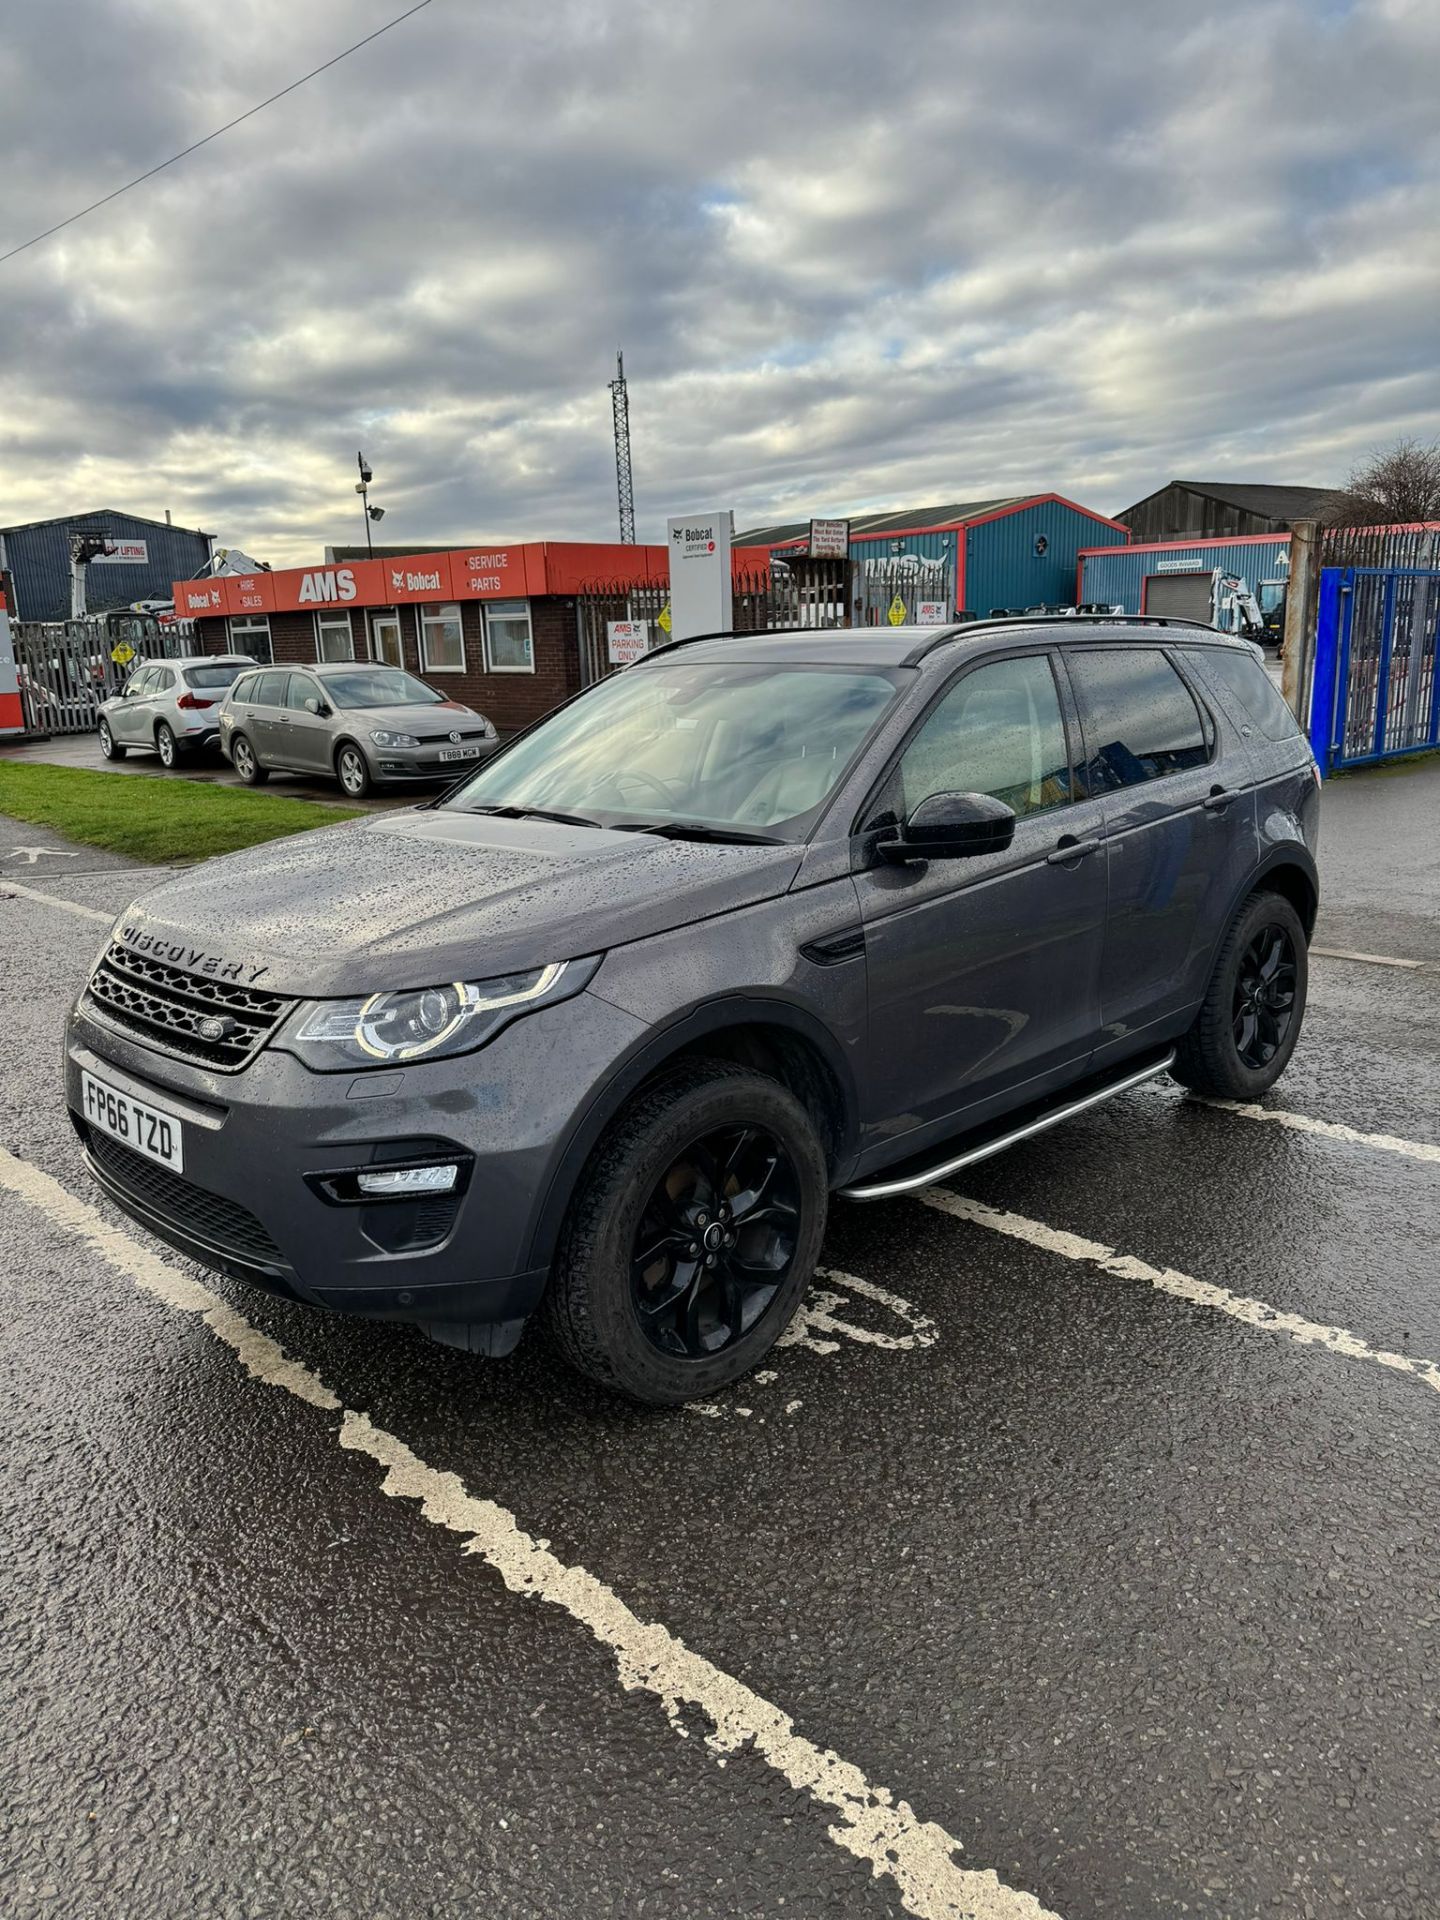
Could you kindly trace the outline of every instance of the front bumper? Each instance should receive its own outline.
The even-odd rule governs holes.
[[[464,743],[479,749],[462,759],[442,760],[439,752],[449,743],[428,743],[417,749],[383,749],[370,742],[365,747],[375,780],[383,782],[433,782],[459,780],[485,764],[498,749],[500,742],[496,739]]]
[[[66,1100],[93,1176],[117,1205],[166,1243],[212,1269],[312,1306],[443,1329],[522,1323],[543,1292],[548,1270],[530,1258],[546,1208],[565,1203],[552,1189],[566,1140],[599,1075],[634,1042],[638,1021],[590,995],[583,994],[512,1025],[476,1054],[401,1070],[316,1075],[287,1053],[266,1049],[242,1073],[220,1073],[141,1046],[83,1000],[72,1015],[66,1045]],[[184,1175],[154,1164],[90,1127],[83,1116],[82,1069],[162,1111],[184,1129]],[[339,1204],[326,1196],[322,1178],[400,1160],[433,1159],[460,1162],[463,1188],[457,1194]]]

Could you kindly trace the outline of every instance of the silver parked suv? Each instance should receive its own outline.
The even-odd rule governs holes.
[[[1311,751],[1249,645],[1184,621],[1066,617],[931,628],[748,634],[669,645],[582,693],[437,801],[265,845],[170,877],[119,916],[71,1016],[66,1097],[96,1178],[121,1207],[185,1253],[296,1302],[423,1325],[434,1338],[475,1353],[505,1354],[538,1307],[580,1369],[643,1402],[701,1399],[756,1364],[794,1316],[819,1254],[831,1193],[873,1202],[926,1185],[1167,1070],[1190,1089],[1255,1101],[1283,1072],[1300,1032],[1317,895],[1318,776]]]
[[[494,752],[499,742],[493,723],[467,706],[447,699],[411,674],[387,665],[346,662],[303,667],[269,666],[236,682],[220,715],[220,746],[246,785],[262,785],[273,771],[331,774],[350,798],[361,798],[378,784],[450,780]]]
[[[217,743],[219,711],[227,691],[244,669],[255,664],[249,655],[194,656],[143,663],[130,678],[122,693],[101,704],[97,732],[102,755],[108,760],[122,760],[128,750],[154,751],[165,768],[173,768],[182,754]]]

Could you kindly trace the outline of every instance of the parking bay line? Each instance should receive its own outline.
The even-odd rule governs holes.
[[[1396,1372],[1414,1376],[1440,1393],[1440,1364],[1378,1349],[1344,1328],[1329,1326],[1168,1268],[1159,1269],[1109,1246],[982,1203],[944,1188],[928,1188],[913,1196],[929,1207],[1070,1260],[1094,1266],[1115,1278],[1141,1282],[1188,1303],[1218,1311],[1260,1330],[1285,1336],[1301,1345],[1323,1347],[1344,1357],[1369,1361]]]
[[[960,1867],[961,1843],[934,1822],[920,1820],[908,1803],[868,1781],[858,1768],[800,1735],[787,1714],[692,1650],[660,1623],[641,1621],[614,1591],[580,1565],[567,1565],[523,1530],[513,1515],[496,1503],[470,1494],[458,1476],[429,1466],[396,1436],[350,1408],[305,1364],[292,1358],[223,1299],[133,1238],[43,1171],[0,1148],[0,1184],[57,1226],[77,1236],[143,1292],[176,1311],[197,1316],[253,1377],[341,1420],[336,1435],[340,1448],[366,1455],[385,1470],[380,1491],[389,1497],[417,1501],[424,1520],[463,1537],[462,1553],[478,1555],[514,1594],[533,1596],[566,1612],[614,1656],[622,1689],[657,1695],[676,1734],[687,1735],[680,1709],[696,1707],[714,1726],[705,1743],[720,1760],[747,1748],[835,1818],[827,1830],[834,1843],[894,1882],[903,1906],[919,1920],[1059,1920],[1032,1895],[1005,1885],[993,1871]]]
[[[1409,970],[1422,970],[1425,963],[1417,960],[1372,954],[1368,952],[1312,946],[1308,950],[1312,957]]]
[[[1198,1094],[1182,1088],[1172,1089],[1156,1088],[1145,1090],[1148,1096],[1168,1099],[1174,1104],[1195,1104],[1254,1121],[1267,1122],[1317,1137],[1401,1155],[1425,1163],[1440,1164],[1440,1145],[1409,1140],[1401,1137],[1358,1130],[1343,1123],[1326,1121],[1290,1111]]]
[[[114,924],[116,913],[90,908],[80,903],[59,898],[22,884],[5,875],[0,875],[0,899],[8,895],[16,895],[82,917],[109,924]],[[129,871],[123,869],[109,871]]]

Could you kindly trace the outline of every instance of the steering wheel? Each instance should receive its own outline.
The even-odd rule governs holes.
[[[673,803],[674,796],[668,785],[659,777],[641,768],[633,768],[599,776],[581,795],[581,804],[608,788],[613,788],[618,794],[627,782],[640,782],[660,799],[661,803],[668,809]]]

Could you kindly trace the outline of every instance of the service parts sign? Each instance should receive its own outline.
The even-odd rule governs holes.
[[[947,612],[946,601],[925,600],[917,603],[916,614],[916,625],[944,625],[947,620]]]
[[[607,653],[610,663],[621,667],[631,665],[647,652],[649,642],[648,623],[641,621],[607,621]]]
[[[731,549],[734,517],[729,510],[699,513],[666,522],[673,637],[684,640],[706,632],[728,631],[732,624]]]

